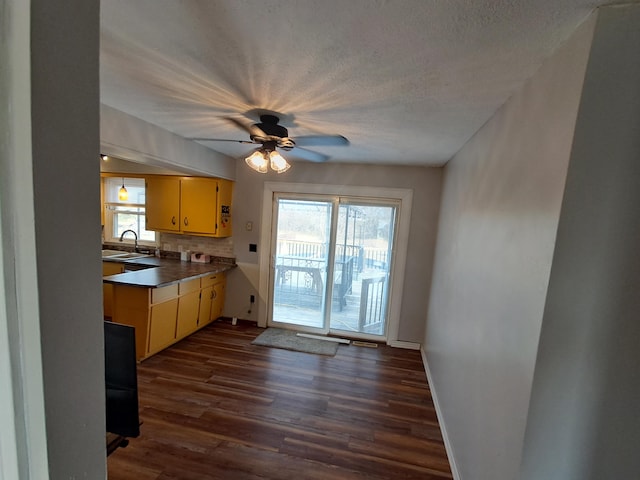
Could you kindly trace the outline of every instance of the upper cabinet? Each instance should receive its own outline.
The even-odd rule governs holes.
[[[170,177],[157,176],[145,178],[145,204],[146,226],[147,230],[176,232],[180,232],[180,178],[174,177]]]
[[[231,204],[233,183],[227,180],[211,178],[154,176],[146,178],[146,230],[153,230],[216,237],[227,237],[232,235]]]

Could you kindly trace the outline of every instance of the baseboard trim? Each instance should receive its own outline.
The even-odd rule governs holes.
[[[452,446],[446,430],[446,425],[444,424],[442,412],[434,386],[432,379],[431,373],[429,369],[425,350],[421,346],[420,351],[431,394],[444,442],[446,451],[452,472],[453,480],[462,480],[456,465],[455,459]]]
[[[419,343],[409,342],[396,340],[388,341],[388,345],[395,348],[400,348],[414,350],[420,350],[421,346]]]

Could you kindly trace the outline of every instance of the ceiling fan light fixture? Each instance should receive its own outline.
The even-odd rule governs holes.
[[[269,153],[270,165],[271,169],[277,173],[282,173],[288,170],[291,166],[278,152],[274,150]]]
[[[343,135],[309,135],[293,138],[288,137],[288,130],[283,126],[279,124],[281,114],[261,113],[259,123],[249,125],[232,117],[226,117],[226,120],[248,133],[251,141],[239,140],[194,137],[189,139],[196,141],[218,142],[230,142],[246,144],[257,144],[261,146],[245,159],[248,166],[259,173],[267,173],[270,168],[277,173],[287,172],[291,166],[275,149],[289,151],[296,149],[294,153],[298,159],[314,162],[326,162],[331,156],[301,147],[314,146],[349,146],[349,142]],[[256,114],[257,109],[249,113]],[[291,115],[289,120],[294,119]]]
[[[268,162],[263,152],[259,150],[255,150],[249,157],[246,157],[245,161],[249,167],[256,171],[260,173],[267,173],[268,167]]]

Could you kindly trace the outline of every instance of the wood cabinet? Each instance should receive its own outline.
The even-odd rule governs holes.
[[[207,275],[201,279],[201,299],[199,316],[199,320],[201,324],[209,323],[223,315],[226,281],[226,277],[224,273]]]
[[[148,355],[158,352],[172,344],[176,338],[176,325],[178,306],[178,298],[172,298],[170,300],[150,306],[149,337],[147,352]]]
[[[179,283],[179,291],[176,338],[180,339],[195,331],[199,326],[199,308],[201,300],[200,295],[200,279],[186,281]]]
[[[109,284],[103,283],[103,313],[104,317],[112,317],[113,293],[113,285]],[[120,263],[108,262],[103,262],[102,273],[103,276],[115,275],[124,272],[124,264]]]
[[[148,345],[151,304],[151,289],[119,284],[113,284],[114,297],[113,314],[112,320],[117,323],[133,326],[135,329],[136,351],[136,358],[139,360],[147,356],[148,350]]]
[[[211,319],[212,321],[222,316],[224,305],[226,282],[222,281],[217,283],[213,285],[214,292],[211,311]]]
[[[232,235],[231,206],[233,182],[226,180],[213,178],[155,176],[146,178],[146,229],[153,230],[216,237],[227,237]]]
[[[198,321],[199,325],[205,325],[211,321],[211,311],[213,295],[213,285],[201,289],[200,298],[198,317]]]
[[[181,192],[180,199],[181,217],[182,221],[181,228],[185,233],[215,233],[217,230],[217,219],[215,213],[217,209],[217,193],[218,185],[216,180],[205,179],[195,178],[185,178],[181,180]]]
[[[144,288],[120,284],[113,284],[114,292],[113,321],[119,323],[135,327],[136,346],[136,356],[138,360],[145,358],[167,347],[175,341],[178,300],[178,284],[157,288]]]
[[[222,315],[226,278],[224,272],[199,278],[186,280],[172,285],[156,288],[146,288],[120,284],[113,284],[113,313],[112,318],[114,322],[133,326],[136,330],[136,356],[138,360],[149,357],[201,328]]]
[[[146,223],[146,229],[163,231],[176,232],[180,231],[180,179],[176,177],[154,176],[145,179],[145,193],[146,203],[145,207]]]

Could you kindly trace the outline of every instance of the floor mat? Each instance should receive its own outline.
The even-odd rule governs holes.
[[[334,342],[297,336],[296,331],[276,328],[268,328],[253,341],[251,344],[303,352],[308,353],[326,355],[332,356],[336,354],[339,344]]]

